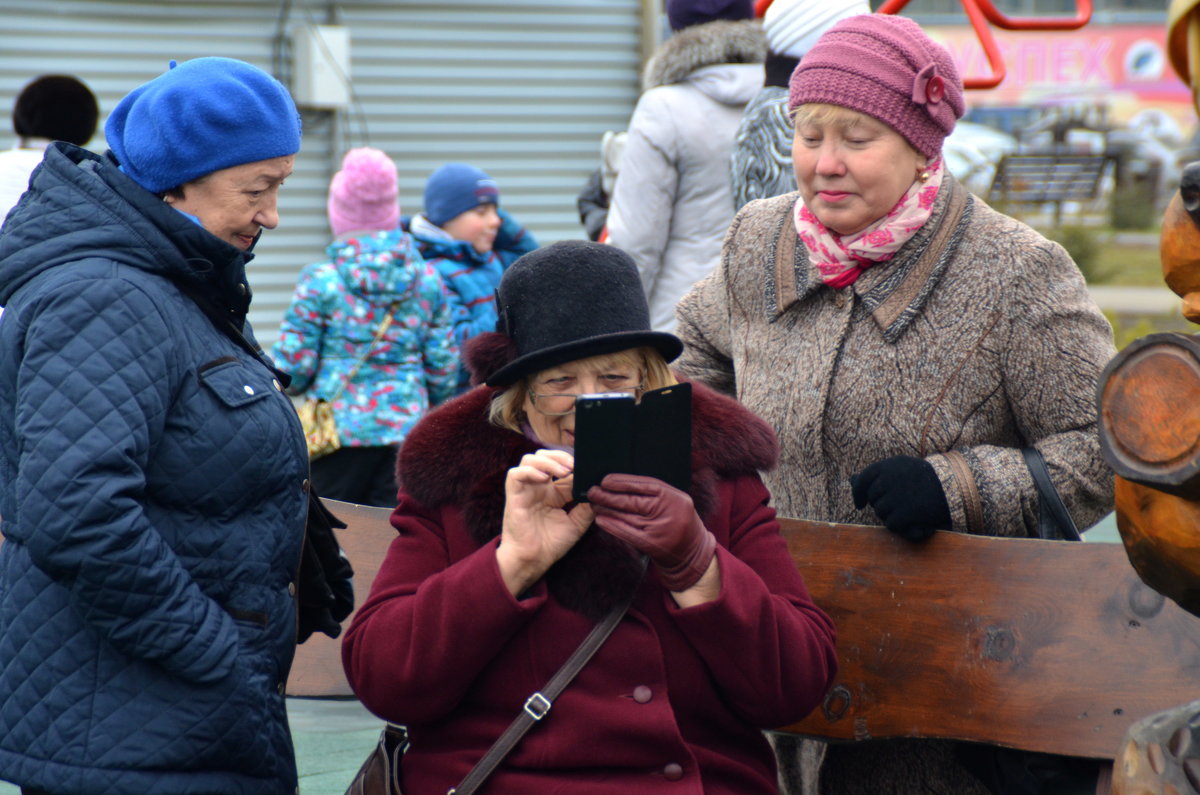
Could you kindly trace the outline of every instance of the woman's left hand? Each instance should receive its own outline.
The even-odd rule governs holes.
[[[654,477],[610,473],[600,484],[589,489],[588,496],[595,512],[595,522],[605,531],[625,541],[651,559],[657,568],[660,580],[671,592],[684,592],[696,586],[713,567],[717,541],[700,519],[688,494]]]
[[[594,516],[591,506],[581,502],[568,511],[563,509],[571,500],[573,457],[564,451],[542,449],[523,456],[519,465],[509,470],[505,482],[506,495],[500,543],[496,553],[502,576],[509,589],[516,597],[535,582],[576,543],[593,521]]]
[[[926,460],[910,456],[895,456],[874,462],[850,479],[854,504],[860,510],[869,504],[888,530],[911,541],[922,541],[939,529],[950,530],[952,524],[949,506],[944,490],[932,465]]]

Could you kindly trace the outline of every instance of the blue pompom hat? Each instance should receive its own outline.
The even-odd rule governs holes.
[[[485,203],[499,204],[499,193],[497,183],[481,169],[462,163],[447,163],[433,172],[425,184],[423,207],[425,217],[436,226],[441,226],[459,215]]]
[[[162,192],[224,168],[295,154],[300,150],[301,128],[299,114],[286,87],[265,71],[244,61],[221,57],[200,57],[178,65],[172,60],[169,70],[139,87],[122,99],[108,118],[105,127],[106,140],[127,175],[152,193]]]

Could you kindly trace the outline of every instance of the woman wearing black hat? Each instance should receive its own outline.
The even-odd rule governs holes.
[[[591,391],[643,392],[675,383],[667,364],[681,352],[677,337],[653,331],[634,262],[614,247],[567,240],[525,255],[508,269],[498,289],[499,329],[472,342],[467,355],[479,387],[430,413],[407,438],[399,463],[400,501],[391,521],[399,533],[342,645],[345,668],[354,691],[371,712],[410,729],[411,746],[402,763],[405,791],[440,792],[457,784],[601,618],[632,593],[634,602],[609,638],[558,699],[543,725],[535,726],[493,772],[488,786],[496,792],[659,792],[666,781],[696,792],[776,792],[774,760],[760,730],[797,721],[818,703],[835,674],[834,633],[831,620],[814,605],[786,550],[757,471],[774,466],[777,447],[771,430],[731,399],[694,385],[690,494],[650,477],[611,474],[580,503],[571,501],[574,395]],[[643,578],[641,554],[652,563]]]

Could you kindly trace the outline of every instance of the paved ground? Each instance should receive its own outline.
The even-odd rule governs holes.
[[[354,700],[288,698],[289,717],[296,747],[302,795],[343,795],[353,775],[372,748],[382,728],[382,723]],[[19,787],[0,781],[0,795],[19,795]]]
[[[289,698],[289,715],[296,749],[302,795],[343,795],[352,777],[375,744],[383,725],[382,721],[369,713],[355,700],[310,699]]]

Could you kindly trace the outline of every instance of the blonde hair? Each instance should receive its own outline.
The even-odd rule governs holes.
[[[844,130],[864,120],[870,120],[889,127],[886,123],[859,111],[836,105],[824,103],[807,103],[799,105],[791,111],[793,127],[797,128],[803,124],[810,124],[823,127],[830,126],[836,127]]]
[[[572,361],[571,364],[581,364],[586,370],[599,371],[615,366],[634,366],[642,373],[642,382],[646,391],[673,385],[678,383],[663,357],[655,348],[644,346]],[[532,382],[544,371],[525,376],[493,398],[489,408],[489,421],[494,425],[521,433],[526,416],[524,404]]]
[[[858,123],[865,121],[876,123],[895,133],[915,156],[919,158],[921,163],[931,162],[932,158],[927,157],[917,150],[907,138],[888,123],[866,113],[840,106],[823,103],[807,103],[798,106],[791,111],[794,131],[798,131],[800,126],[809,124],[823,128],[834,128],[844,133]]]

